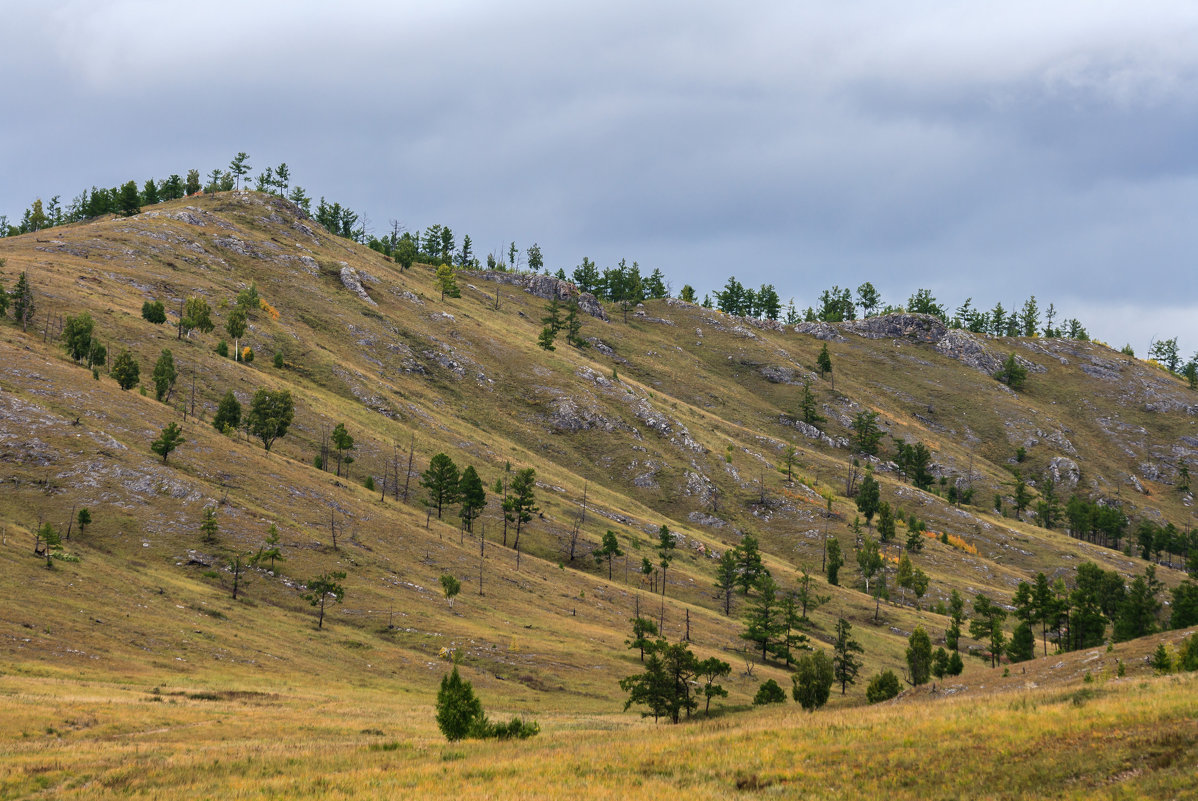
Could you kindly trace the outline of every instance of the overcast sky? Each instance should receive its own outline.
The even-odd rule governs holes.
[[[236,151],[248,151],[254,172],[286,160],[297,184],[360,211],[380,234],[394,218],[414,230],[438,222],[470,235],[479,254],[539,242],[549,267],[570,270],[586,255],[606,267],[623,257],[703,292],[720,287],[730,274],[752,287],[767,282],[805,308],[824,288],[872,282],[896,305],[924,286],[952,309],[970,295],[977,306],[1018,305],[1030,294],[1087,323],[1093,336],[1145,353],[1150,338],[1179,337],[1186,356],[1198,348],[1198,2],[1075,0],[994,3],[862,2],[476,2],[168,2],[31,0],[8,5],[0,40],[5,103],[0,119],[0,212],[17,219],[36,197],[73,197],[86,187],[226,166]]]

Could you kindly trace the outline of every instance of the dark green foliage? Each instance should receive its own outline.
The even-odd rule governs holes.
[[[1180,670],[1189,671],[1198,671],[1198,633],[1188,636],[1179,650],[1178,657],[1178,666]]]
[[[228,390],[220,402],[213,420],[214,427],[220,432],[234,431],[240,426],[241,418],[241,405],[237,400],[232,390]]]
[[[472,465],[466,467],[461,476],[458,487],[458,498],[461,504],[460,515],[464,529],[468,532],[472,532],[473,523],[482,513],[486,504],[486,492],[482,481]]]
[[[922,626],[917,626],[909,638],[906,653],[906,657],[911,683],[916,686],[926,683],[930,680],[932,664],[932,653],[930,637]]]
[[[1162,674],[1170,673],[1173,669],[1173,661],[1165,643],[1161,642],[1154,651],[1149,660],[1149,664],[1157,673]]]
[[[256,391],[251,401],[251,408],[245,420],[250,433],[259,438],[263,443],[264,449],[268,452],[276,439],[285,436],[294,416],[294,404],[289,390],[272,391],[263,388]]]
[[[760,647],[762,660],[766,660],[769,654],[784,656],[781,640],[784,629],[781,604],[777,595],[778,587],[775,581],[766,573],[760,577],[755,585],[757,597],[745,611],[745,631],[741,633],[742,638]]]
[[[886,670],[871,679],[867,687],[866,696],[869,703],[874,704],[893,698],[898,695],[901,690],[901,682],[897,675],[891,670]]]
[[[314,607],[319,607],[318,629],[322,629],[326,603],[330,595],[336,604],[344,600],[345,590],[339,582],[346,578],[346,573],[339,571],[322,574],[307,583],[307,592],[302,596]]]
[[[906,308],[907,312],[932,315],[947,322],[947,315],[943,306],[939,304],[929,290],[920,288],[908,300]]]
[[[89,313],[84,312],[79,315],[66,317],[61,337],[67,353],[75,363],[85,359],[91,354],[94,325],[94,321]]]
[[[456,664],[451,673],[442,679],[436,701],[436,718],[438,726],[445,737],[451,742],[465,738],[484,719],[481,703],[474,694],[471,683],[461,679]]]
[[[702,668],[709,672],[722,673],[722,667],[706,665],[698,661],[686,643],[671,644],[659,639],[649,649],[649,655],[644,672],[623,678],[619,683],[621,688],[630,694],[623,708],[627,709],[633,705],[645,705],[648,709],[642,712],[642,716],[665,717],[676,723],[680,721],[683,711],[688,718],[699,702],[692,692],[692,687]],[[708,696],[721,694],[722,688]]]
[[[737,585],[738,575],[738,549],[734,547],[724,551],[717,566],[715,587],[718,591],[717,597],[722,598],[724,603],[724,610],[726,615],[730,615],[732,596]]]
[[[879,538],[881,542],[889,542],[893,540],[896,534],[896,527],[895,522],[891,508],[888,502],[884,501],[879,503],[878,512],[878,516],[879,520],[878,529]]]
[[[928,469],[932,460],[932,452],[922,441],[911,444],[895,439],[896,453],[895,460],[901,472],[918,488],[928,490],[934,478]]]
[[[753,699],[753,704],[756,706],[779,703],[784,703],[786,699],[785,691],[782,688],[774,679],[769,679],[760,685]]]
[[[429,467],[421,474],[420,484],[427,491],[429,503],[436,507],[437,517],[441,520],[443,507],[457,502],[459,489],[460,479],[458,468],[451,458],[444,453],[437,453],[430,461]]]
[[[1170,628],[1179,629],[1198,625],[1198,584],[1190,580],[1186,580],[1172,590],[1172,609],[1170,619]]]
[[[617,537],[614,531],[608,529],[602,539],[601,546],[593,552],[593,556],[596,562],[600,563],[605,559],[607,559],[609,579],[610,581],[612,574],[612,564],[614,557],[623,555],[623,551],[620,549]]]
[[[816,365],[822,377],[829,375],[833,372],[833,368],[828,349],[827,344],[824,343],[818,355]]]
[[[848,684],[855,684],[858,673],[863,663],[854,655],[863,653],[863,648],[851,635],[851,625],[845,618],[839,618],[836,630],[836,635],[833,645],[833,654],[832,661],[835,680],[841,684],[843,696],[846,692]]]
[[[994,378],[1010,387],[1012,389],[1017,391],[1021,389],[1026,381],[1028,374],[1028,370],[1020,365],[1017,360],[1016,355],[1012,352],[1008,357],[999,370],[994,374]]]
[[[976,597],[973,606],[973,617],[970,622],[970,634],[975,639],[989,643],[992,667],[996,667],[1003,650],[1005,635],[1002,625],[1007,613],[1001,606],[991,603],[985,595],[979,593]]]
[[[18,277],[17,283],[9,296],[11,303],[13,318],[21,324],[23,330],[27,330],[29,323],[33,321],[36,308],[34,294],[26,272],[23,271]]]
[[[747,594],[761,576],[767,573],[762,562],[758,546],[758,541],[752,534],[746,533],[743,538],[741,544],[735,549],[738,559],[737,572],[738,570],[737,583],[741,588],[743,594]]]
[[[581,330],[582,322],[579,313],[579,306],[577,298],[571,297],[567,307],[567,313],[563,325],[567,334],[566,338],[568,343],[576,348],[583,349],[589,347],[589,343],[585,339],[581,337]]]
[[[273,366],[277,369],[283,369],[285,365],[283,352],[280,349],[274,352],[273,361]]]
[[[125,350],[114,359],[111,374],[123,391],[130,389],[140,384],[140,368],[136,359],[129,350]]]
[[[857,414],[853,423],[854,433],[852,437],[854,449],[861,453],[869,455],[877,455],[878,447],[883,434],[877,424],[878,414],[872,411],[862,411]]]
[[[731,673],[731,665],[715,657],[711,657],[699,662],[695,671],[696,678],[703,684],[703,695],[705,699],[705,713],[709,713],[710,701],[716,697],[728,697],[728,692],[720,685],[715,683],[715,680]]]
[[[206,543],[215,543],[219,528],[216,518],[216,508],[207,506],[204,510],[204,516],[200,528],[203,535],[202,539]]]
[[[168,402],[173,391],[177,378],[177,373],[171,351],[167,349],[163,349],[155,365],[152,376],[155,387],[156,399],[160,402]]]
[[[1016,626],[1006,647],[1008,657],[1012,663],[1023,662],[1035,657],[1035,642],[1034,635],[1028,622],[1022,621]]]
[[[167,461],[168,454],[187,441],[182,436],[180,426],[172,421],[162,431],[160,437],[151,443],[151,450],[162,457],[164,465]]]
[[[652,638],[658,633],[656,624],[651,618],[637,617],[630,620],[633,628],[632,638],[624,642],[631,648],[637,648],[640,653],[640,660],[644,663],[646,651],[652,651],[653,643]]]
[[[121,186],[117,198],[116,209],[122,216],[129,217],[140,213],[141,209],[141,196],[139,192],[135,181],[130,180]]]
[[[537,342],[538,346],[547,351],[552,351],[556,350],[554,343],[555,333],[551,326],[545,326],[542,330],[538,337]]]
[[[856,505],[858,510],[866,520],[867,527],[871,525],[872,519],[880,505],[880,487],[873,474],[872,465],[867,465],[866,470],[856,497]]]
[[[827,702],[835,676],[832,660],[821,650],[815,650],[804,654],[797,662],[795,672],[792,678],[792,696],[806,710],[812,712],[821,707]]]
[[[815,397],[810,388],[810,382],[805,381],[803,385],[803,390],[799,402],[799,407],[800,417],[804,423],[817,427],[821,423],[825,421],[824,417],[818,414],[816,401]]]
[[[1145,575],[1136,577],[1128,586],[1125,598],[1120,605],[1114,621],[1113,638],[1118,642],[1132,639],[1152,633],[1157,629],[1157,615],[1161,608],[1161,604],[1157,597],[1162,585],[1155,577],[1155,565],[1149,565],[1146,569]]]
[[[88,508],[84,507],[79,509],[77,515],[77,523],[81,533],[85,530],[87,526],[91,524],[92,518]]]
[[[506,521],[516,523],[516,533],[515,546],[518,550],[523,524],[529,522],[539,509],[535,503],[535,470],[531,468],[525,468],[516,472],[512,479],[509,493],[502,506]]]
[[[354,439],[348,432],[343,423],[339,422],[332,431],[330,439],[337,452],[337,464],[336,475],[340,477],[342,463],[351,461],[351,457],[348,456],[348,452],[354,448]]]
[[[826,575],[829,584],[835,586],[839,586],[839,571],[844,563],[841,547],[837,538],[833,537],[828,540],[827,549]]]
[[[221,339],[214,348],[215,353],[223,358],[228,358],[230,353],[228,345],[225,340]]]
[[[160,301],[145,301],[142,306],[141,315],[146,321],[156,324],[163,324],[166,320],[166,314],[164,304]]]

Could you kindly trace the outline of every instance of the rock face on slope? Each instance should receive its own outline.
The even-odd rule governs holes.
[[[869,339],[906,339],[934,344],[940,342],[945,336],[948,330],[946,325],[934,316],[923,314],[898,313],[845,322],[842,326],[843,329]]]
[[[589,315],[605,321],[610,321],[608,316],[593,294],[580,292],[572,283],[547,275],[485,270],[469,272],[471,276],[480,279],[519,287],[532,295],[546,299],[556,297],[561,301],[568,301],[573,297],[577,298],[580,310]]]

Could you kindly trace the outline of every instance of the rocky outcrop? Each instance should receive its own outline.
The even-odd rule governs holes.
[[[935,350],[941,354],[957,360],[988,375],[992,375],[1000,369],[1007,357],[987,346],[979,336],[962,330],[947,330],[944,336],[935,346]],[[1045,368],[1017,355],[1016,360],[1018,364],[1033,373],[1044,373]]]
[[[352,292],[365,302],[373,306],[377,305],[375,301],[369,296],[363,286],[357,271],[353,268],[343,264],[340,273],[340,279],[345,288]]]
[[[1048,465],[1047,472],[1057,486],[1068,488],[1076,487],[1080,479],[1080,470],[1076,462],[1070,458],[1058,456],[1053,458]]]
[[[580,310],[591,316],[609,322],[608,316],[593,294],[581,292],[572,283],[547,275],[486,270],[484,271],[472,271],[467,274],[477,279],[516,286],[533,295],[547,300],[555,297],[564,303],[574,297],[578,300]]]
[[[793,330],[797,333],[809,335],[821,340],[826,341],[841,342],[846,341],[844,336],[842,336],[837,326],[833,324],[824,322],[800,322],[794,326]]]
[[[923,314],[896,313],[846,322],[841,325],[842,329],[869,339],[905,339],[935,344],[945,338],[949,328],[940,320],[934,316]]]

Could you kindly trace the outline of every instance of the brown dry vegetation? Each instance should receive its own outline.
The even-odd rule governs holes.
[[[429,268],[406,271],[295,216],[291,205],[256,193],[229,193],[160,205],[131,219],[108,219],[0,241],[8,289],[27,270],[39,300],[37,324],[27,333],[0,325],[0,582],[8,601],[0,612],[5,794],[383,797],[405,788],[582,784],[611,797],[633,785],[641,795],[665,785],[692,787],[696,798],[815,781],[848,788],[939,798],[968,791],[908,776],[915,733],[889,734],[898,712],[861,710],[864,683],[814,717],[787,712],[726,715],[678,732],[641,724],[628,713],[615,681],[637,668],[623,643],[638,598],[643,610],[658,611],[636,571],[662,522],[681,536],[665,599],[666,634],[681,637],[687,616],[699,656],[718,655],[733,664],[730,706],[747,706],[759,682],[788,675],[774,665],[743,675],[739,619],[728,620],[713,595],[714,556],[751,531],[761,539],[768,566],[785,588],[804,565],[818,573],[824,520],[820,493],[843,494],[848,450],[812,443],[785,424],[822,342],[793,332],[764,330],[704,309],[675,303],[649,302],[645,319],[585,319],[583,336],[598,337],[617,357],[560,345],[550,354],[535,346],[544,301],[501,285],[500,310],[493,309],[495,285],[468,273],[461,298],[439,301]],[[884,603],[877,625],[873,601],[856,589],[851,500],[837,496],[831,530],[846,547],[840,588],[819,587],[833,599],[813,615],[815,640],[827,643],[839,615],[866,646],[864,676],[901,665],[907,636],[920,623],[938,639],[946,620],[926,609],[955,589],[1007,601],[1019,580],[1044,572],[1069,578],[1084,559],[1132,576],[1145,563],[988,509],[996,492],[1009,497],[1015,447],[1033,441],[1023,474],[1038,479],[1053,456],[1070,456],[1081,466],[1081,490],[1122,501],[1130,512],[1195,525],[1189,503],[1170,484],[1180,460],[1193,455],[1196,397],[1160,370],[1094,343],[986,339],[1000,353],[1014,350],[1044,368],[1016,395],[928,345],[848,335],[830,344],[837,389],[812,382],[834,438],[859,409],[877,410],[890,434],[922,439],[936,449],[936,462],[953,477],[972,467],[976,506],[957,508],[880,471],[884,499],[977,548],[976,556],[929,540],[914,562],[932,577],[923,611]],[[1193,765],[1192,680],[1150,680],[1144,690],[1129,679],[1080,706],[1052,701],[1051,691],[1028,695],[1068,744],[1043,756],[1077,763],[1080,778],[1060,779],[1061,794],[1099,793],[1096,782],[1130,771],[1143,791],[1176,781],[1175,761],[1136,762],[1132,745],[1154,742],[1164,720],[1177,722],[1182,752]],[[521,541],[523,556],[500,544],[502,523],[493,498],[475,530],[484,532],[483,586],[479,587],[479,540],[462,537],[451,517],[426,524],[426,512],[360,485],[369,472],[377,482],[398,446],[402,472],[411,439],[422,471],[431,455],[475,465],[489,489],[508,463],[536,468],[541,514]],[[986,764],[1043,750],[1008,698],[933,704],[923,735],[942,725],[945,764],[974,748],[964,782],[993,787]],[[455,652],[491,714],[534,714],[546,732],[533,744],[444,746],[437,738],[430,709],[437,682]],[[171,406],[71,364],[44,332],[61,316],[89,311],[112,356],[127,346],[139,356],[144,384],[163,346],[181,368]],[[217,433],[208,422],[227,388],[246,403],[257,387],[289,388],[297,400],[295,423],[268,455],[259,443]],[[281,319],[258,312],[244,341],[257,351],[251,366],[213,353],[228,305],[252,279]],[[217,331],[179,339],[140,318],[143,300],[163,299],[170,315],[194,293],[213,304]],[[1051,669],[1063,656],[1005,679],[972,658],[954,694],[971,698],[980,685],[1080,685],[1085,668]],[[88,506],[94,521],[66,550],[80,557],[47,570],[32,545],[40,519],[64,528],[74,506]],[[259,549],[272,522],[280,529],[285,559],[274,574],[257,568],[231,600],[230,555]],[[342,421],[357,441],[350,479],[312,468],[323,429]],[[346,570],[345,604],[329,608],[323,631],[300,594],[304,580],[331,570]],[[194,372],[197,414],[182,423],[188,441],[163,466],[148,445],[166,423],[182,420]],[[830,732],[849,730],[858,747],[835,785],[825,752]],[[626,552],[610,581],[588,556],[608,527]],[[588,509],[576,560],[567,560],[566,542],[586,484]],[[216,544],[203,544],[199,530],[203,508],[216,505],[221,531]],[[1128,748],[1064,735],[1094,725],[1116,738],[1126,731]],[[341,286],[343,262],[363,275],[371,306]],[[441,597],[438,578],[450,571],[464,583],[452,610]],[[794,485],[778,471],[788,442],[800,448]],[[1019,729],[1006,746],[990,745],[1003,721]],[[583,754],[577,767],[554,767],[561,752]],[[766,379],[767,367],[782,370],[792,383]],[[1127,482],[1137,474],[1150,495],[1140,495]],[[287,364],[282,371],[269,358],[281,348]],[[1117,751],[1109,760],[1089,760],[1098,751]],[[1169,585],[1183,574],[1161,567]]]

